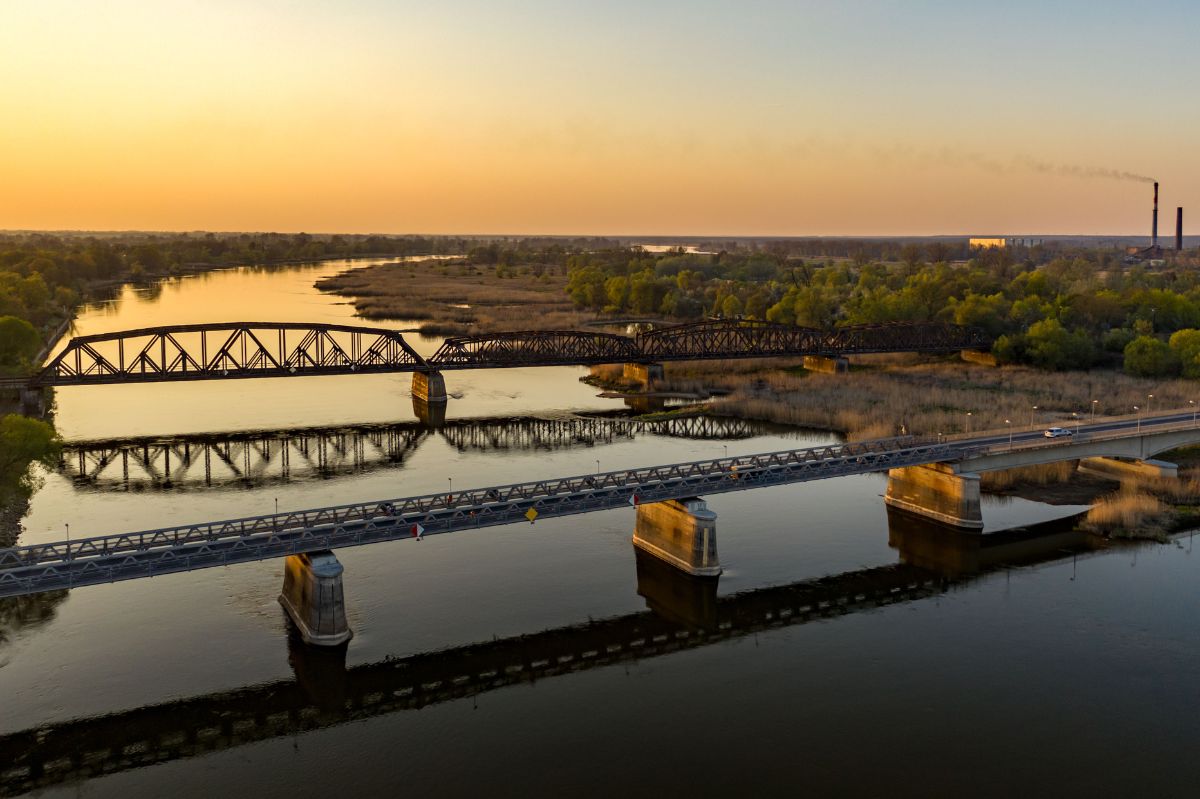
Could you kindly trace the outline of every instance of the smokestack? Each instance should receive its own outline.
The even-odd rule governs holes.
[[[1177,206],[1176,224],[1175,248],[1177,252],[1182,251],[1183,247],[1183,234],[1182,230],[1183,208]]]
[[[1154,189],[1153,213],[1152,222],[1152,237],[1151,246],[1157,246],[1158,228],[1158,212],[1159,186],[1158,182],[1154,182]]]

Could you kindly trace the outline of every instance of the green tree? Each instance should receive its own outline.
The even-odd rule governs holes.
[[[1200,378],[1200,330],[1190,329],[1177,330],[1169,339],[1169,347],[1180,363],[1183,376],[1190,378]]]
[[[1059,371],[1067,369],[1078,369],[1090,366],[1094,358],[1093,345],[1084,331],[1068,331],[1055,319],[1047,319],[1031,325],[1025,337],[1026,347],[1026,356],[1032,364],[1041,368]]]
[[[7,374],[20,374],[27,373],[41,347],[41,339],[33,325],[23,319],[11,316],[0,317],[0,372]]]
[[[1127,373],[1146,377],[1159,377],[1177,374],[1179,370],[1179,360],[1168,344],[1154,337],[1143,335],[1133,340],[1124,350],[1124,368]]]

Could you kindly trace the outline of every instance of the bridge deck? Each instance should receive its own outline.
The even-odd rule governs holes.
[[[952,458],[970,451],[969,445],[926,442],[906,437],[641,468],[467,490],[454,495],[436,494],[363,503],[17,547],[0,550],[0,596],[14,596],[197,569],[411,537],[527,521],[532,510],[535,518],[563,516],[651,502],[879,471]]]
[[[497,333],[446,339],[435,355],[427,359],[416,352],[398,331],[349,325],[263,322],[236,322],[154,327],[73,338],[30,382],[40,386],[53,386],[445,370],[603,364],[642,361],[693,360],[818,355],[836,356],[885,352],[949,352],[990,347],[990,339],[976,329],[936,323],[903,323],[853,326],[824,330],[744,320],[711,320],[664,327],[633,337],[593,331],[538,330]]]

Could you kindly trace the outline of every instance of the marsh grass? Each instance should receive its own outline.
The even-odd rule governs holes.
[[[457,335],[510,330],[548,329],[576,329],[597,319],[595,314],[576,310],[565,291],[566,275],[559,267],[540,265],[504,268],[443,261],[416,261],[391,263],[353,269],[317,281],[316,288],[350,298],[358,314],[369,319],[393,319],[423,321],[419,332],[432,335]]]

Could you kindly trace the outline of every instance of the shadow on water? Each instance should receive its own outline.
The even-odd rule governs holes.
[[[286,642],[294,679],[217,693],[0,736],[0,794],[13,795],[41,787],[244,746],[251,743],[459,699],[566,674],[698,648],[772,629],[823,620],[933,596],[1009,566],[1046,562],[1105,548],[1106,541],[1071,532],[1069,519],[991,535],[955,532],[898,512],[888,512],[889,543],[898,550],[900,563],[717,597],[718,578],[696,579],[634,548],[637,590],[651,610],[597,621],[350,667],[346,667],[346,647],[328,650],[306,647],[292,630]]]
[[[797,429],[733,418],[694,416],[646,421],[615,414],[551,417],[444,419],[446,403],[427,404],[414,399],[440,418],[414,422],[269,430],[71,442],[64,446],[58,470],[80,487],[125,490],[200,487],[249,487],[352,474],[383,468],[402,468],[424,442],[436,436],[460,452],[550,451],[605,446],[648,435],[699,440],[736,441],[767,434],[804,434]]]

